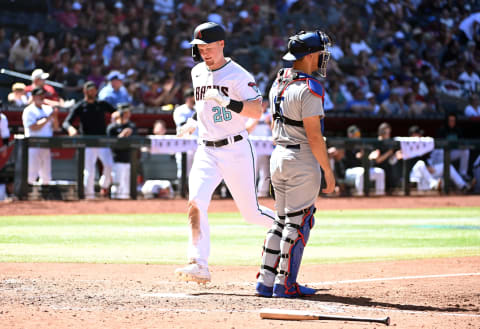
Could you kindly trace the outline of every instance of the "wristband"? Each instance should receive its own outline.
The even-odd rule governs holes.
[[[236,101],[231,99],[229,104],[225,107],[237,113],[240,113],[243,109],[243,102],[239,101]]]

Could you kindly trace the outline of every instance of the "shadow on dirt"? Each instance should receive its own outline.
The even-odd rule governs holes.
[[[354,305],[370,307],[379,307],[392,308],[401,310],[422,311],[445,312],[468,312],[477,311],[474,309],[469,309],[463,308],[459,306],[453,307],[440,307],[408,304],[390,303],[379,301],[375,301],[370,298],[366,297],[351,297],[337,296],[329,294],[318,294],[313,296],[307,297],[305,299],[318,301],[321,302],[340,303],[350,305]]]

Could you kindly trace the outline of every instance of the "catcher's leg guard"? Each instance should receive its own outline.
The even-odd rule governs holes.
[[[276,277],[273,296],[278,297],[296,297],[314,294],[316,290],[301,286],[296,282],[303,255],[304,248],[309,238],[311,228],[314,226],[314,216],[315,208],[312,204],[312,206],[301,211],[287,214],[280,247],[281,252],[280,257],[278,274]]]
[[[262,259],[262,265],[260,271],[257,276],[257,295],[268,297],[272,295],[273,286],[277,270],[280,254],[280,243],[285,221],[285,216],[279,216],[274,222],[271,229],[268,231],[263,248]]]

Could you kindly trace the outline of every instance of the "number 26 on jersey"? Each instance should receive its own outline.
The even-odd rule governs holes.
[[[229,121],[232,119],[232,115],[230,110],[229,110],[224,107],[216,106],[212,108],[214,122],[216,123],[224,121]]]

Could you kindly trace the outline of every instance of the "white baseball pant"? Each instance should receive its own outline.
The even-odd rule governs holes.
[[[85,166],[84,175],[85,197],[88,198],[93,198],[95,195],[94,191],[95,169],[95,165],[98,158],[101,161],[103,166],[103,173],[99,181],[101,188],[107,188],[111,185],[112,179],[113,156],[110,148],[85,148]]]
[[[52,180],[51,171],[51,152],[49,148],[29,148],[28,163],[28,183],[33,184],[39,177],[39,184],[47,184]]]
[[[115,162],[113,166],[112,181],[113,179],[112,193],[112,197],[116,199],[130,199],[130,163]]]
[[[349,179],[354,180],[356,193],[359,195],[363,195],[364,183],[364,167],[355,167],[346,169],[345,177],[348,181]],[[369,171],[369,176],[371,180],[375,182],[375,195],[385,195],[385,172],[382,168],[376,167],[371,167]]]

